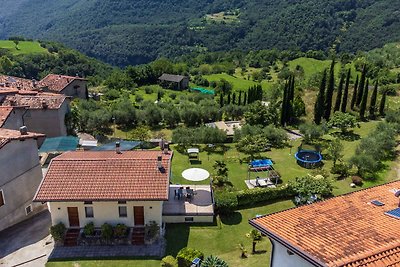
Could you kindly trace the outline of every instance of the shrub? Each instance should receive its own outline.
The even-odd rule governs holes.
[[[152,94],[153,93],[153,89],[151,87],[147,86],[143,88],[145,89],[144,90],[146,94]]]
[[[118,90],[114,89],[109,89],[109,91],[108,89],[104,95],[107,100],[114,100],[119,98],[120,96],[120,92]]]
[[[177,97],[176,93],[170,93],[169,96],[172,100],[176,99],[176,95]]]
[[[206,257],[203,262],[202,261],[201,267],[228,267],[228,264],[223,260],[215,256],[211,255],[207,257]]]
[[[113,229],[111,225],[107,223],[104,223],[101,227],[101,235],[103,239],[107,240],[111,240],[113,236]]]
[[[331,173],[340,175],[340,177],[344,177],[348,176],[349,171],[350,169],[350,165],[344,162],[339,162],[331,168]]]
[[[169,255],[165,257],[164,257],[161,262],[161,267],[177,267],[178,265],[177,261],[173,256]]]
[[[114,236],[118,238],[121,238],[126,236],[127,230],[127,226],[124,224],[117,224],[114,229]]]
[[[222,214],[230,213],[235,211],[238,205],[238,200],[236,194],[237,193],[231,192],[222,191],[215,194],[216,208],[217,206],[218,211]]]
[[[146,233],[148,238],[151,239],[157,236],[159,232],[160,229],[158,224],[154,221],[153,221],[148,225],[146,225]]]
[[[353,183],[358,186],[361,186],[363,182],[361,177],[359,176],[352,176],[352,183]]]
[[[66,231],[66,229],[65,225],[61,222],[57,224],[50,227],[50,233],[55,241],[62,241],[64,240],[64,236]]]
[[[202,259],[204,258],[204,254],[198,250],[190,248],[185,247],[179,251],[176,258],[177,258],[178,266],[181,267],[190,267],[192,262],[195,258],[199,258]]]
[[[242,190],[237,192],[237,201],[239,206],[245,206],[250,205],[261,202],[269,201],[277,199],[288,198],[296,195],[291,186],[286,185],[281,187],[275,188],[260,188],[248,189]]]
[[[84,227],[83,231],[86,236],[90,236],[94,235],[95,230],[94,223],[92,222],[89,223],[84,226]]]
[[[314,195],[318,199],[322,199],[327,196],[331,195],[333,188],[332,181],[326,178],[321,175],[312,176],[310,175],[300,177],[296,177],[296,180],[292,184],[293,188],[297,195],[301,197],[302,203],[307,200],[312,199]]]

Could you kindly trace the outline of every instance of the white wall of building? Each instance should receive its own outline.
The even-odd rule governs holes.
[[[0,188],[3,192],[5,205],[0,207],[0,231],[26,219],[40,211],[46,208],[46,206],[36,202],[32,206],[32,212],[27,215],[25,208],[32,204],[32,200],[42,179],[42,173],[38,155],[36,139],[28,139],[24,141],[15,140],[8,143],[0,149]]]
[[[275,241],[271,239],[272,245],[273,243],[273,248],[271,258],[271,267],[311,267],[315,266],[313,265],[299,256],[295,254],[291,255],[289,255],[288,250],[286,247]]]
[[[67,96],[70,96],[74,98],[87,99],[88,95],[87,88],[87,83],[85,80],[81,80],[75,79],[77,80],[72,81],[68,86],[63,89],[61,93]]]
[[[84,202],[49,202],[48,205],[51,215],[53,225],[62,222],[67,227],[69,227],[68,213],[67,208],[70,207],[77,207],[78,209],[80,227],[84,227],[87,223],[92,222],[94,223],[96,227],[100,227],[104,223],[114,224],[122,223],[130,227],[134,227],[134,206],[144,206],[144,214],[145,224],[148,224],[152,221],[156,221],[160,226],[162,222],[162,201],[129,201],[125,204],[120,204],[116,201],[102,202],[97,202],[93,201],[93,204],[84,205]],[[127,217],[123,218],[119,218],[119,206],[127,206]],[[92,218],[86,218],[85,213],[85,207],[93,207],[94,217]]]

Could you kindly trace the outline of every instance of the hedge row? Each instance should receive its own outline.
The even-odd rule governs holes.
[[[253,205],[258,203],[263,202],[294,197],[295,193],[292,187],[287,185],[281,187],[275,188],[261,188],[247,189],[239,191],[231,192],[216,192],[215,199],[217,208],[220,213],[228,213],[233,211],[240,207]]]

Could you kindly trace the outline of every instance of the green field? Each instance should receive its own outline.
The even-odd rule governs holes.
[[[13,41],[5,40],[0,40],[0,50],[1,48],[9,50],[12,54],[16,55],[23,54],[46,53],[49,52],[44,48],[40,46],[39,42],[33,41],[35,42],[27,41],[20,41],[18,45],[18,50],[16,47],[14,42]]]
[[[235,77],[227,74],[225,73],[221,73],[223,74],[218,74],[204,75],[203,77],[207,79],[209,81],[219,81],[220,79],[224,79],[231,83],[233,88],[233,90],[246,90],[250,87],[258,84],[258,83],[253,81]]]

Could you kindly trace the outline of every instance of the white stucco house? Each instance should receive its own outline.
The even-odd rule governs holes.
[[[47,202],[51,216],[53,225],[61,222],[70,228],[83,228],[87,223],[92,222],[99,227],[104,223],[116,224],[123,223],[129,227],[142,226],[154,221],[161,226],[162,220],[162,210],[163,202],[168,200],[168,194],[170,171],[170,164],[172,153],[163,154],[159,151],[125,151],[121,152],[111,151],[79,151],[65,153],[53,159],[50,164],[47,173],[38,189],[34,202]]]
[[[0,128],[0,221],[0,231],[5,229],[17,223],[25,220],[47,207],[41,203],[32,203],[32,200],[42,179],[42,171],[39,163],[38,148],[37,140],[44,139],[45,135],[36,133]]]
[[[345,267],[400,266],[400,205],[398,197],[400,193],[400,180],[387,184],[336,197],[323,201],[252,219],[248,222],[254,227],[269,238],[272,244],[270,267],[310,267],[314,266],[325,267]]]

